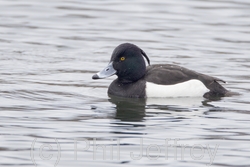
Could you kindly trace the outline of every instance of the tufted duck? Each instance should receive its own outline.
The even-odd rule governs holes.
[[[107,67],[93,76],[92,79],[100,79],[108,77],[115,74],[119,77],[113,81],[109,87],[108,92],[109,95],[134,98],[161,97],[189,97],[202,96],[207,98],[217,96],[225,96],[228,91],[217,82],[221,82],[226,83],[223,80],[196,72],[180,66],[169,64],[164,64],[150,65],[150,61],[148,57],[144,51],[137,46],[133,44],[128,43],[124,43],[115,48],[112,54],[111,59]],[[147,67],[143,57],[145,57],[149,65]]]

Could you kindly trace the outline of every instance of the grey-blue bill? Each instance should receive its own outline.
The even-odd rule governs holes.
[[[115,74],[116,74],[117,71],[113,68],[113,62],[110,62],[107,67],[106,67],[101,71],[92,76],[92,79],[101,79],[109,77]]]

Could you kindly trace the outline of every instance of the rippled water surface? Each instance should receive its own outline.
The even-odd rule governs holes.
[[[102,1],[60,0],[46,1],[34,0],[0,0],[0,110],[0,166],[80,166],[160,166],[197,167],[209,165],[216,166],[250,167],[250,80],[250,2],[246,0],[230,0],[214,1],[190,0],[120,1],[108,0]],[[224,79],[228,82],[225,87],[241,95],[212,100],[207,100],[202,98],[134,99],[111,98],[107,96],[107,88],[115,76],[104,80],[91,80],[92,75],[106,66],[115,47],[124,42],[133,43],[141,47],[148,55],[152,64],[163,63],[171,63],[183,66],[197,71]]]

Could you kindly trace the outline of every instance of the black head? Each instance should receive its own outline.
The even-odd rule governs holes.
[[[116,47],[112,54],[110,62],[108,66],[103,70],[92,77],[94,79],[96,79],[108,77],[114,74],[118,76],[119,81],[124,82],[122,83],[130,82],[134,82],[138,80],[144,76],[146,72],[146,65],[143,56],[145,57],[149,65],[150,65],[150,61],[145,52],[135,45],[133,44],[128,43],[124,43]]]
[[[110,62],[113,62],[113,66],[116,71],[117,71],[116,75],[117,75],[119,80],[123,82],[132,82],[136,81],[144,76],[146,71],[146,65],[143,56],[147,59],[149,65],[150,63],[149,59],[147,56],[144,51],[143,52],[140,48],[133,44],[128,43],[124,43],[116,47],[112,54],[112,56]]]

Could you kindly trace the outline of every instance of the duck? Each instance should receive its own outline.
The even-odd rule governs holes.
[[[123,43],[116,47],[113,52],[110,60],[108,64],[104,69],[97,73],[92,76],[92,79],[101,79],[109,77],[113,75],[117,75],[117,77],[110,85],[108,89],[108,95],[129,98],[147,98],[188,97],[202,97],[206,98],[215,97],[221,97],[225,96],[229,91],[219,83],[226,83],[224,80],[194,71],[177,65],[171,64],[159,64],[151,65],[149,58],[145,52],[140,48],[134,44],[130,43]],[[146,60],[148,65],[147,67]]]

